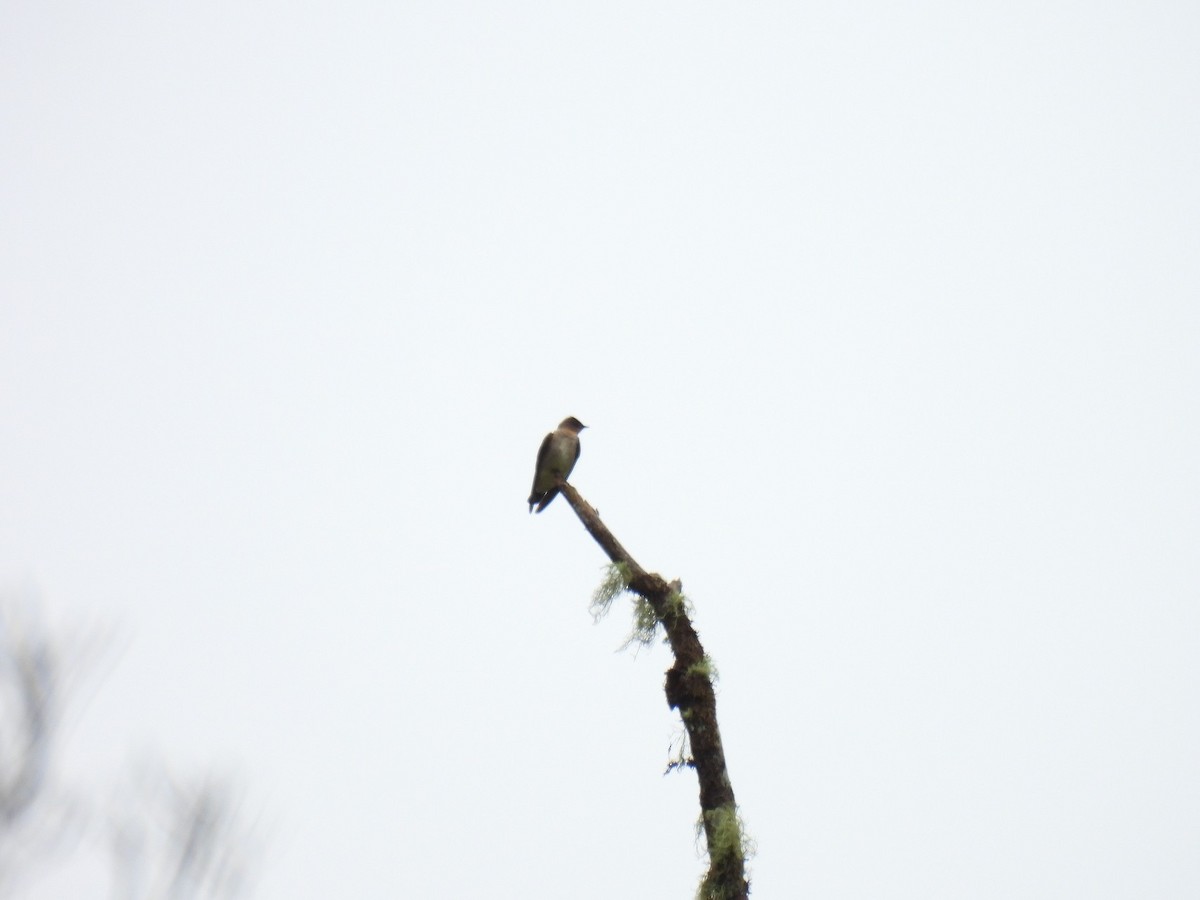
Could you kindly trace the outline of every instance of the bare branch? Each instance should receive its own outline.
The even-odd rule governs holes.
[[[745,872],[746,845],[728,772],[717,720],[710,664],[689,616],[679,580],[668,583],[658,574],[646,572],[608,530],[597,513],[568,482],[562,481],[559,487],[581,522],[615,565],[623,567],[629,589],[648,601],[663,628],[675,662],[666,674],[665,689],[668,706],[679,711],[690,742],[693,766],[698,774],[702,826],[706,838],[710,867],[698,894],[707,900],[745,900],[750,892]]]

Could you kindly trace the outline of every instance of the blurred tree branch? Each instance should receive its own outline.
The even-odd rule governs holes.
[[[234,897],[246,891],[248,837],[238,827],[240,807],[238,792],[225,781],[210,777],[193,778],[182,782],[169,776],[160,766],[144,765],[136,773],[125,795],[129,800],[111,824],[116,896],[130,900],[185,900],[189,898]]]
[[[45,856],[79,835],[80,809],[72,799],[54,794],[46,787],[54,738],[61,711],[63,669],[57,650],[34,622],[6,598],[0,598],[0,896],[16,892],[20,883],[30,878]]]
[[[57,667],[51,648],[44,640],[14,628],[10,617],[0,612],[0,690],[5,711],[0,749],[0,821],[5,829],[12,829],[26,813],[39,793],[45,773],[54,708]]]
[[[18,613],[17,606],[0,597],[0,896],[29,896],[76,846],[78,838],[89,837],[110,848],[114,896],[126,900],[184,900],[188,898],[234,897],[246,888],[246,836],[238,831],[238,797],[225,783],[209,778],[179,784],[161,773],[161,767],[143,766],[140,779],[120,791],[115,804],[85,803],[79,792],[63,793],[52,789],[53,760],[64,703],[82,662],[96,646],[91,636],[79,645],[48,636],[32,615]],[[45,860],[53,854],[58,864],[52,867]]]

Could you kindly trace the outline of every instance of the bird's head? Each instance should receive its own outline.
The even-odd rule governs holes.
[[[587,427],[576,418],[574,417],[568,417],[561,422],[559,426],[560,429],[566,429],[576,434],[577,434]]]

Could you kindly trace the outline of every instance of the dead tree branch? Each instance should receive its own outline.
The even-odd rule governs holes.
[[[690,742],[693,764],[698,776],[701,814],[711,864],[698,895],[706,900],[746,900],[750,891],[745,872],[745,848],[733,790],[727,769],[716,713],[716,701],[708,660],[684,605],[680,581],[668,583],[658,574],[646,572],[608,530],[595,511],[569,483],[561,482],[561,491],[585,527],[614,564],[623,565],[629,574],[628,589],[647,600],[663,627],[675,661],[666,674],[665,691],[669,708],[678,709]]]

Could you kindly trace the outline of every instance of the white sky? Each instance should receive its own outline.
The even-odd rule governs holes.
[[[264,842],[257,897],[690,897],[698,876],[695,777],[661,777],[675,725],[660,689],[668,652],[614,655],[629,625],[626,604],[595,628],[586,609],[605,560],[562,500],[532,519],[524,503],[540,438],[567,414],[590,425],[573,481],[645,567],[682,580],[720,674],[719,712],[735,789],[757,847],[753,891],[762,898],[1195,898],[1200,892],[1200,18],[1194,3],[960,3],[216,4],[5,3],[0,40],[0,571],[7,591],[37,590],[54,620],[115,634],[119,655],[73,721],[60,773],[75,785],[115,783],[132,758],[237,773]]]

